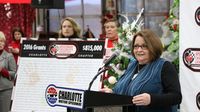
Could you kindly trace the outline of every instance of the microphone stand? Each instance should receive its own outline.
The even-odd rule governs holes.
[[[93,78],[91,82],[89,84],[88,90],[90,91],[92,85],[95,79],[102,73],[110,69],[110,67],[102,66],[104,67],[99,68],[97,73]],[[88,108],[85,110],[79,112],[86,112],[84,111],[89,112],[93,112],[93,109],[92,108]],[[67,112],[73,112],[73,109],[67,108]]]
[[[88,90],[90,91],[92,85],[96,78],[102,73],[110,69],[110,67],[102,67],[101,69],[100,67],[97,73],[93,78],[91,82],[89,84]]]

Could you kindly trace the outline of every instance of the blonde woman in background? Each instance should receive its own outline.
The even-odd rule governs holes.
[[[81,36],[81,30],[79,26],[76,21],[72,18],[71,17],[67,17],[62,20],[61,21],[60,25],[60,29],[58,33],[59,38],[68,38],[69,40],[73,38],[80,38]]]
[[[5,45],[6,39],[4,33],[0,31],[0,112],[8,112],[10,108],[11,98],[13,85],[13,81],[15,77],[16,69],[16,63],[14,58],[12,54],[7,52],[5,49]]]

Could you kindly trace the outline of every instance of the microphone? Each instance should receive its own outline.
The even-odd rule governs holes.
[[[116,51],[108,58],[110,59],[105,60],[103,63],[103,67],[99,68],[98,73],[94,76],[92,80],[89,84],[88,90],[90,90],[93,83],[98,76],[102,73],[112,68],[108,67],[108,66],[111,62],[112,61],[120,54],[120,51]]]
[[[115,51],[108,59],[103,62],[103,67],[108,66],[111,62],[112,61],[120,54],[120,51]]]
[[[89,84],[88,90],[90,91],[91,88],[93,83],[98,76],[102,73],[110,69],[111,68],[105,68],[98,71],[98,72],[93,78]]]

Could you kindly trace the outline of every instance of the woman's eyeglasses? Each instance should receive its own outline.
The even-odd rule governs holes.
[[[146,50],[147,49],[147,45],[134,45],[134,47],[133,45],[134,49],[138,49],[141,48],[142,50]]]

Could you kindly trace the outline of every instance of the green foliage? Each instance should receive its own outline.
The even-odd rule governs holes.
[[[164,51],[169,53],[167,54],[171,54],[173,56],[172,60],[171,60],[174,65],[175,65],[177,70],[179,70],[179,0],[174,0],[174,1],[169,13],[169,17],[164,20],[166,26],[167,24],[170,31],[172,34],[173,38],[170,43],[169,45],[165,45],[165,47],[166,51]]]

